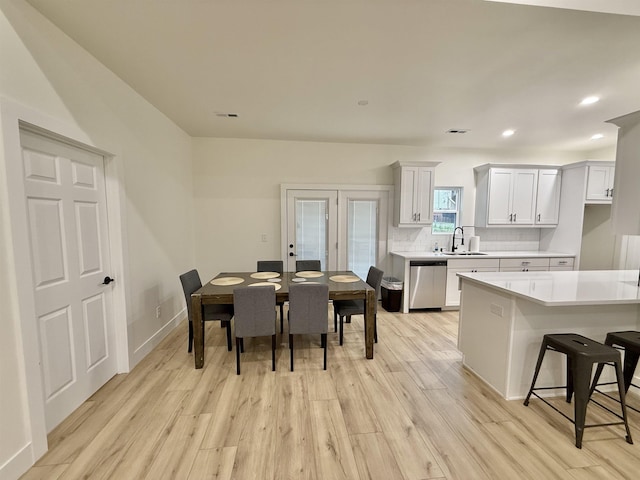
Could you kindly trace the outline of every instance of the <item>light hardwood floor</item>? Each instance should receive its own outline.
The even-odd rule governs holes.
[[[184,322],[129,374],[116,376],[49,435],[50,450],[22,479],[37,479],[345,479],[604,479],[637,478],[640,470],[640,413],[629,412],[636,446],[625,443],[623,426],[586,429],[581,451],[574,446],[573,425],[535,398],[527,408],[519,401],[506,402],[461,366],[461,354],[456,350],[457,312],[397,313],[378,312],[379,339],[373,360],[365,360],[362,317],[354,317],[353,324],[345,324],[345,344],[339,347],[336,334],[329,333],[328,371],[322,371],[322,351],[316,338],[297,339],[295,372],[290,372],[286,335],[278,337],[277,372],[271,372],[270,341],[245,341],[241,376],[235,374],[235,351],[227,353],[224,332],[217,323],[207,323],[205,369],[195,371],[192,356],[186,352],[187,326]],[[591,403],[590,421],[606,420]],[[559,400],[558,406],[570,412],[571,406]],[[636,395],[630,400],[640,406]]]

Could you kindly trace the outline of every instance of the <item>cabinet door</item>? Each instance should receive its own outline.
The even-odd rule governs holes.
[[[433,220],[433,187],[432,170],[427,168],[418,168],[417,177],[418,180],[415,191],[415,211],[417,215],[417,223],[425,225],[430,225]]]
[[[401,178],[400,207],[400,214],[399,223],[405,224],[414,223],[416,220],[416,214],[414,201],[418,185],[418,167],[403,167],[401,173]]]
[[[504,225],[511,224],[512,214],[512,207],[511,203],[513,183],[513,170],[497,168],[490,171],[488,201],[488,212],[487,223],[490,225]]]
[[[538,171],[534,169],[529,170],[519,169],[514,171],[513,178],[512,209],[512,224],[521,225],[534,225]]]
[[[610,202],[611,199],[614,169],[608,166],[597,166],[593,165],[588,167],[588,176],[587,183],[586,200],[602,202]]]
[[[552,169],[548,170],[540,170],[538,174],[538,182],[536,200],[536,210],[535,223],[538,225],[557,225],[559,216],[560,193],[561,185],[561,175],[558,169]]]

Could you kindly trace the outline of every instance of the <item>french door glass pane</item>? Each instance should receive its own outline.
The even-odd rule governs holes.
[[[321,269],[326,271],[327,261],[327,212],[328,206],[326,200],[300,199],[296,199],[296,228],[297,260],[312,260],[321,259]]]
[[[348,270],[354,271],[361,279],[366,279],[369,267],[376,264],[377,252],[377,200],[349,200],[348,208],[347,243],[347,258]]]

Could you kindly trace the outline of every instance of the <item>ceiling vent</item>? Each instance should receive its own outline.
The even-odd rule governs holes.
[[[470,130],[466,129],[451,129],[447,130],[447,133],[454,134],[464,134],[468,132]]]
[[[238,118],[239,116],[238,114],[234,113],[230,113],[216,112],[216,116],[218,117],[229,118]]]

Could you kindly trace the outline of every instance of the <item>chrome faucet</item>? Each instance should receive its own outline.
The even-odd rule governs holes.
[[[460,241],[461,239],[460,245],[464,246],[464,232],[463,227],[456,227],[454,230],[452,239],[452,243],[451,252],[455,252],[458,247],[455,243],[456,239],[456,231],[460,229],[461,234]]]

